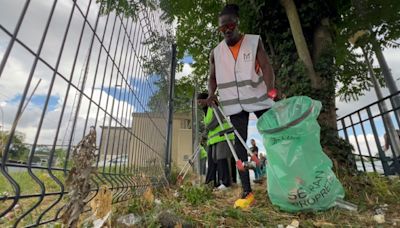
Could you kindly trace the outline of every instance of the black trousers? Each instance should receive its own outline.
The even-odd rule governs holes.
[[[239,113],[234,115],[230,115],[230,119],[232,123],[232,124],[241,136],[246,143],[247,140],[248,132],[249,112],[243,111]],[[248,157],[247,152],[245,148],[241,143],[237,136],[235,139],[235,148],[238,158],[244,162],[244,161],[248,161]],[[243,192],[252,192],[250,181],[249,172],[247,169],[246,171],[240,172],[239,170],[240,181],[241,179],[242,184]],[[267,110],[262,110],[254,112],[258,119],[260,116],[268,110],[266,109]]]
[[[208,184],[212,182],[214,187],[218,187],[220,184],[224,184],[228,188],[231,184],[231,176],[229,170],[229,166],[228,161],[229,163],[231,159],[220,159],[216,161],[213,158],[211,150],[211,145],[207,151],[208,156],[207,160],[208,166],[205,183]]]
[[[232,183],[237,183],[237,173],[235,167],[236,167],[236,163],[234,159],[234,157],[232,157],[231,160],[231,173]]]
[[[229,172],[228,159],[221,159],[217,161],[217,166],[218,174],[217,172],[218,179],[217,179],[219,183],[217,184],[223,184],[227,187],[229,187],[231,184],[231,176]],[[229,161],[230,163],[230,158]]]
[[[212,153],[211,146],[209,146],[207,150],[207,156],[208,154],[207,161],[208,167],[206,177],[205,184],[209,184],[211,182],[213,183],[214,187],[216,187],[218,186],[217,177],[216,179],[217,169],[217,165],[214,161],[213,156],[212,158]]]

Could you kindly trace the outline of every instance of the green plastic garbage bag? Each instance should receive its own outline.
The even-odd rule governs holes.
[[[321,103],[304,96],[298,96],[277,102],[274,106],[259,119],[257,123],[257,127],[263,138],[263,142],[267,152],[268,165],[266,170],[267,174],[268,188],[268,192],[271,202],[282,210],[290,212],[303,211],[312,211],[325,210],[335,205],[336,199],[343,199],[344,195],[344,191],[342,186],[331,169],[333,165],[331,161],[322,150],[320,143],[320,127],[317,121],[321,108]]]

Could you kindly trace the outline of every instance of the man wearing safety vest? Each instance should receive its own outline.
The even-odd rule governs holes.
[[[224,190],[232,184],[231,181],[231,161],[232,155],[224,135],[220,136],[220,132],[230,128],[226,120],[223,120],[222,127],[219,124],[217,119],[214,115],[212,108],[205,105],[201,105],[205,115],[204,118],[204,124],[207,131],[208,158],[208,169],[206,179],[206,184],[214,181],[214,187],[220,190]],[[206,93],[202,93],[198,95],[198,99],[206,99],[209,95]],[[228,139],[232,141],[236,138],[233,133],[228,134]],[[223,115],[219,114],[221,120]]]
[[[210,55],[210,73],[208,89],[209,97],[203,102],[211,105],[218,102],[216,94],[216,89],[218,88],[219,101],[225,114],[230,117],[232,123],[244,140],[247,140],[247,133],[249,113],[253,112],[258,118],[273,105],[273,100],[269,99],[269,95],[275,92],[274,85],[274,74],[262,42],[259,35],[241,34],[238,29],[239,19],[239,7],[234,4],[227,4],[219,14],[219,31],[223,34],[224,39],[218,46],[214,48]],[[241,198],[236,201],[234,207],[247,208],[254,203],[254,197],[250,184],[249,171],[239,172],[242,184],[243,192]],[[235,148],[236,152],[240,160],[245,161],[249,161],[246,150],[236,137]]]

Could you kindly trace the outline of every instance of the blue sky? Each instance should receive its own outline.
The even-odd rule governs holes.
[[[45,103],[46,97],[45,95],[33,95],[31,99],[30,104],[32,104],[36,106],[43,107],[44,103]],[[55,96],[50,96],[49,103],[48,101],[48,106],[47,110],[50,111],[52,111],[56,109],[58,103],[59,97]],[[19,105],[22,95],[20,94],[18,94],[11,99],[6,101],[16,105]],[[27,97],[26,99],[28,99]]]
[[[152,95],[157,92],[159,88],[155,83],[160,78],[157,75],[147,76],[147,80],[145,77],[141,78],[132,77],[129,83],[131,87],[135,90],[138,88],[144,88],[146,93],[142,93],[140,89],[135,92],[137,96],[141,100],[141,104],[139,104],[130,91],[129,88],[113,87],[107,87],[102,90],[117,100],[129,102],[136,108],[136,112],[143,112],[148,109],[147,103],[148,103]],[[154,91],[152,93],[148,91]]]
[[[158,76],[150,76],[147,78],[131,78],[130,85],[134,88],[146,88],[146,93],[141,93],[139,89],[136,93],[139,98],[141,99],[143,107],[138,103],[136,99],[132,98],[132,93],[129,93],[129,88],[113,87],[104,87],[103,90],[105,92],[116,99],[120,101],[124,101],[128,102],[129,98],[131,104],[136,105],[138,113],[148,109],[147,104],[153,93],[149,93],[148,91],[154,91],[154,93],[158,91],[158,87],[154,83],[158,80]],[[33,95],[29,105],[35,105],[33,106],[43,107],[46,99],[46,95]],[[60,98],[57,96],[50,96],[47,111],[54,111],[57,107]],[[10,103],[15,105],[19,105],[22,95],[18,94],[6,101]],[[25,100],[25,103],[28,98],[29,94]]]
[[[183,59],[182,58],[180,62],[184,63],[185,64],[193,64],[194,60],[193,60],[192,56],[187,55],[187,57],[186,55]]]

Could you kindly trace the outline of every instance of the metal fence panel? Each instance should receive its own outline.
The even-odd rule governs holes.
[[[392,136],[388,133],[391,131],[397,132],[393,137],[400,137],[400,127],[399,123],[398,109],[393,108],[393,97],[398,96],[399,93],[388,96],[380,100],[340,118],[337,120],[339,136],[342,137],[353,146],[353,152],[356,157],[356,162],[358,170],[365,172],[375,172],[386,175],[400,175],[400,156],[393,150],[395,141],[390,139]]]
[[[168,34],[170,26],[160,20],[160,8],[140,7],[135,18],[112,12],[106,15],[101,15],[100,6],[95,0],[83,1],[62,0],[44,1],[14,1],[0,0],[0,85],[0,153],[0,218],[14,226],[35,226],[52,222],[60,219],[66,200],[65,178],[72,166],[71,154],[77,144],[88,133],[91,126],[95,127],[97,135],[97,156],[95,165],[98,171],[92,178],[92,193],[86,201],[93,199],[101,185],[108,185],[113,191],[113,202],[124,201],[143,190],[146,186],[160,184],[165,178],[164,167],[166,158],[168,103],[163,99],[168,97],[168,87],[162,84],[171,82],[169,74],[160,74],[149,68],[153,59],[163,52],[165,62],[172,63],[170,49],[154,51],[154,43],[148,42],[156,34],[163,36]],[[170,71],[170,64],[166,64],[166,72]]]

